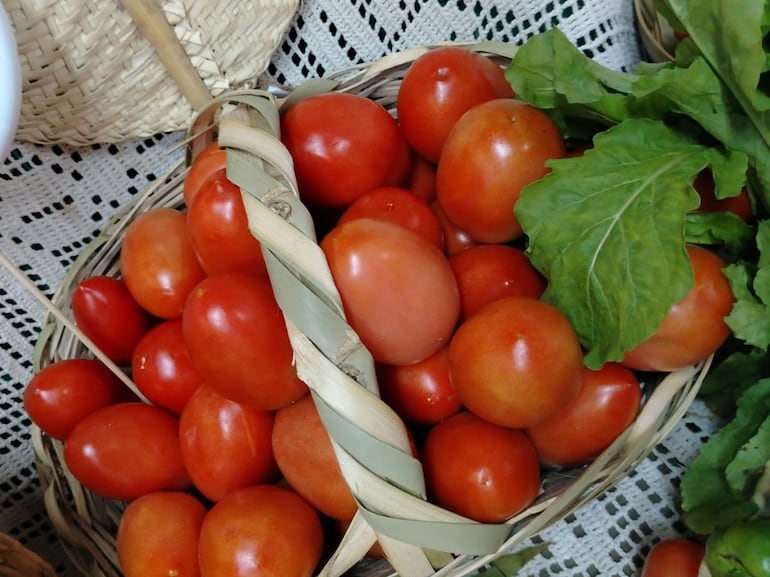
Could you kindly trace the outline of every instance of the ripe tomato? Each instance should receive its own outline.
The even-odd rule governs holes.
[[[722,271],[725,265],[721,257],[705,248],[695,245],[688,245],[687,249],[694,275],[694,284],[682,300],[672,306],[653,335],[624,355],[623,364],[633,369],[653,371],[671,371],[694,364],[706,358],[720,347],[731,333],[724,319],[732,309],[734,298],[728,279]]]
[[[705,553],[705,547],[702,543],[690,539],[678,538],[668,538],[655,544],[646,557],[640,577],[697,577],[699,573],[699,568]]]
[[[421,452],[429,498],[439,505],[459,514],[478,521],[494,523],[504,521],[531,504],[539,492],[540,484],[540,470],[536,451],[525,434],[521,431],[492,424],[468,412],[462,412],[434,426],[428,432]]]
[[[352,519],[357,510],[357,505],[338,465],[331,441],[315,406],[312,396],[308,394],[297,402],[277,411],[272,440],[273,451],[280,470],[288,484],[320,512],[338,520],[348,521]]]
[[[362,96],[344,93],[326,93],[301,100],[282,114],[281,121],[282,141],[292,156],[301,197],[307,204],[335,207],[345,207],[366,191],[381,186],[402,184],[409,169],[410,153],[401,131],[393,118],[383,106]]]
[[[434,424],[451,416],[461,410],[461,404],[450,379],[447,346],[431,356],[413,365],[392,365],[378,364],[377,374],[381,397],[404,421],[421,424]]]
[[[67,437],[64,447],[64,460],[71,472],[85,488],[105,498],[128,500],[156,491],[185,490],[190,487],[190,480],[182,460],[178,430],[178,419],[162,409],[139,402],[131,402],[111,405],[97,410],[88,415],[75,426]]]
[[[431,203],[430,207],[436,215],[443,229],[444,245],[444,251],[447,256],[452,256],[476,244],[476,242],[464,231],[457,227],[454,223],[450,222],[439,202],[436,200]]]
[[[558,309],[542,301],[521,297],[506,297],[490,304],[458,326],[449,346],[449,364],[452,381],[459,396],[466,408],[490,422],[514,428],[527,428],[544,419],[562,407],[578,393],[582,377],[583,357],[578,339],[569,321]]]
[[[317,512],[303,499],[290,489],[269,485],[258,485],[233,492],[215,504],[205,517],[200,533],[199,554],[201,577],[235,576],[240,577],[310,577],[319,562],[323,547],[323,529]]]
[[[152,493],[140,497],[128,504],[120,519],[116,539],[116,546],[120,567],[124,577],[196,577],[200,575],[198,564],[198,546],[200,529],[207,511],[201,502],[188,493],[168,491]]]
[[[226,151],[219,148],[218,141],[214,140],[207,145],[193,160],[183,183],[183,197],[185,205],[189,207],[198,191],[213,178],[224,175],[226,168]]]
[[[512,99],[498,99],[480,104],[467,112],[455,125],[447,139],[437,169],[436,184],[437,198],[450,221],[470,235],[476,242],[499,243],[514,240],[522,235],[522,230],[514,213],[514,206],[519,197],[521,189],[544,176],[548,171],[545,165],[547,160],[565,156],[565,145],[558,128],[544,112],[524,102]]]
[[[89,414],[98,409],[127,399],[130,393],[120,379],[98,360],[84,358],[80,359],[73,358],[63,360],[47,365],[35,374],[29,382],[23,394],[23,405],[31,420],[45,433],[53,438],[62,440],[66,438],[73,427]]]
[[[436,170],[435,164],[428,161],[416,154],[413,154],[409,172],[406,179],[404,186],[424,201],[429,204],[435,200],[436,196],[435,186]]]
[[[118,365],[129,365],[134,347],[151,325],[151,317],[135,300],[123,281],[112,277],[99,275],[86,278],[76,285],[71,300],[71,306],[74,320],[82,332],[92,340],[105,355]]]
[[[527,432],[537,450],[542,463],[557,466],[576,466],[587,462],[600,454],[632,423],[638,413],[641,402],[641,389],[638,379],[632,371],[617,363],[605,363],[601,369],[593,370],[583,367],[582,385],[577,395],[563,407],[550,416],[529,428]]]
[[[185,214],[173,208],[157,207],[139,215],[127,226],[120,256],[120,271],[125,282],[136,301],[151,314],[161,318],[174,318],[181,315],[186,297],[195,285],[206,276],[189,241]]]
[[[206,274],[211,275],[226,272],[248,272],[261,275],[267,274],[260,242],[250,233],[247,215],[242,201],[240,188],[227,179],[223,174],[211,179],[200,187],[195,197],[188,206],[187,219],[190,242]]]
[[[546,281],[521,250],[508,245],[475,245],[450,257],[449,261],[457,280],[460,291],[462,318],[468,318],[489,303],[507,296],[519,296],[539,299],[546,287]]]
[[[321,243],[350,324],[377,361],[390,364],[413,364],[435,353],[447,343],[457,322],[460,306],[457,285],[447,259],[435,246],[416,234],[390,222],[371,219],[359,219],[342,224],[330,232]]]
[[[338,224],[361,218],[370,218],[386,220],[404,227],[422,236],[442,251],[444,246],[443,231],[436,215],[425,202],[408,190],[398,187],[379,187],[363,194],[350,205],[343,213],[338,220]]]
[[[278,472],[271,444],[274,416],[274,412],[252,409],[229,400],[204,384],[195,393],[185,407],[180,417],[179,432],[183,460],[194,485],[208,500],[217,501],[233,491],[252,485],[271,481]]]
[[[731,211],[745,221],[750,220],[753,214],[751,201],[746,186],[742,188],[737,195],[722,199],[717,199],[715,195],[715,184],[711,170],[705,169],[698,174],[693,185],[700,198],[700,204],[698,210],[704,212]]]
[[[289,341],[283,315],[275,299],[269,279],[243,273],[227,273],[210,277],[201,282],[190,294],[182,315],[184,340],[194,367],[204,381],[222,395],[236,402],[262,410],[273,410],[295,401],[308,392],[306,385],[298,379],[293,361],[293,350]]]
[[[447,46],[434,49],[420,56],[411,64],[404,77],[397,95],[397,113],[402,130],[410,147],[429,162],[438,162],[445,141],[454,124],[467,110],[480,103],[497,98],[514,96],[512,89],[506,80],[502,69],[484,56],[459,47]]]

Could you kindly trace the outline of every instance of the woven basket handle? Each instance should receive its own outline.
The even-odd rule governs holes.
[[[212,95],[191,62],[160,7],[155,0],[122,0],[123,5],[144,37],[152,44],[165,68],[176,83],[183,95],[195,110],[199,110],[211,100]]]

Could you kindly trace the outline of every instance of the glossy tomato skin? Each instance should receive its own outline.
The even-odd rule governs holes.
[[[327,235],[321,243],[350,324],[377,361],[390,364],[413,364],[435,353],[447,343],[455,327],[459,314],[459,294],[454,276],[447,260],[440,250],[420,236],[393,223],[368,218],[354,220],[338,226]]]
[[[188,493],[167,491],[142,496],[129,503],[121,516],[116,537],[116,546],[120,567],[124,577],[199,577],[198,556],[199,532],[207,511],[203,503]]]
[[[599,370],[592,370],[584,367],[581,387],[577,395],[555,413],[529,428],[527,432],[538,452],[541,462],[547,465],[564,467],[581,465],[596,457],[612,443],[635,419],[639,411],[642,393],[639,381],[634,373],[618,363],[606,363]]]
[[[583,354],[577,337],[567,318],[556,308],[540,300],[521,297],[506,297],[488,305],[460,325],[449,344],[449,362],[451,378],[459,397],[468,410],[493,423],[514,428],[527,428],[546,418],[565,405],[578,393],[582,376]]]
[[[78,423],[69,434],[64,444],[64,458],[68,468],[84,487],[105,498],[128,500],[156,491],[189,489],[191,483],[182,459],[178,430],[178,419],[162,409],[139,402],[131,402],[112,405],[94,411]]]
[[[214,140],[204,147],[193,160],[189,168],[183,184],[183,197],[185,205],[189,207],[200,189],[213,179],[220,176],[224,176],[226,169],[226,150],[219,148],[218,141]]]
[[[277,469],[271,444],[274,416],[273,411],[261,411],[230,401],[204,384],[195,393],[185,407],[180,417],[179,432],[183,460],[194,486],[209,500],[218,501],[231,492],[248,486],[272,481],[276,475]]]
[[[127,399],[130,394],[124,384],[106,366],[96,359],[78,358],[60,360],[46,366],[36,373],[29,382],[23,394],[24,407],[31,420],[45,433],[55,439],[63,440],[80,421],[95,410]]]
[[[438,163],[436,180],[437,198],[450,221],[470,235],[475,241],[485,243],[502,243],[517,239],[523,234],[514,212],[514,207],[522,188],[546,175],[549,169],[544,165],[548,159],[561,158],[565,155],[564,141],[557,127],[544,112],[526,103],[513,99],[495,99],[481,104],[468,111],[455,125],[447,139]]]
[[[92,340],[105,355],[118,365],[126,366],[130,363],[133,350],[137,343],[152,325],[152,318],[135,300],[123,280],[103,275],[98,275],[84,279],[77,284],[72,295],[71,306],[74,320],[82,332]]]
[[[292,577],[310,577],[321,557],[323,546],[323,531],[318,514],[307,502],[290,489],[271,485],[257,485],[234,492],[215,504],[204,519],[200,534],[199,553],[201,577],[266,577],[271,576]]]
[[[187,301],[182,318],[184,340],[193,365],[203,380],[220,394],[236,402],[261,410],[273,410],[297,400],[307,392],[307,387],[297,376],[293,361],[293,350],[290,343],[283,315],[275,299],[269,279],[243,273],[228,273],[208,277],[193,289]]]
[[[308,394],[298,401],[277,411],[272,439],[273,450],[280,470],[288,483],[300,495],[323,514],[342,521],[350,521],[357,510],[357,505],[337,462],[329,435],[322,422],[314,403],[312,396]]]
[[[409,169],[410,155],[408,146],[395,120],[382,105],[362,96],[344,93],[327,93],[306,98],[291,106],[281,117],[281,139],[292,156],[302,200],[307,204],[329,207],[344,207],[368,190],[381,186],[402,185]]]
[[[688,245],[686,249],[694,274],[694,284],[682,300],[672,306],[653,335],[648,339],[625,354],[622,363],[632,369],[651,371],[673,371],[696,363],[706,358],[720,347],[731,333],[724,319],[731,311],[734,301],[734,297],[728,280],[722,271],[725,265],[724,261],[712,251],[696,245]]]
[[[697,577],[699,573],[699,568],[705,553],[705,546],[701,543],[692,539],[678,538],[669,538],[660,541],[653,546],[646,558],[641,573],[641,577],[668,577],[676,575],[678,577]]]
[[[193,200],[188,207],[187,220],[190,241],[202,267],[208,276],[226,272],[247,272],[259,275],[266,275],[267,273],[260,242],[250,233],[248,219],[242,200],[240,188],[227,179],[223,174],[213,178],[201,186]]]
[[[459,47],[446,46],[434,49],[418,57],[409,67],[400,86],[397,101],[397,113],[402,130],[411,148],[427,160],[434,163],[438,162],[445,140],[458,119],[469,109],[480,103],[500,97],[513,95],[510,85],[505,79],[502,69],[484,57]]]
[[[491,523],[500,522],[511,517],[531,504],[539,492],[540,484],[540,467],[535,449],[525,434],[521,431],[492,424],[468,412],[462,412],[434,426],[428,433],[421,451],[429,498],[443,507],[474,520]]]
[[[206,276],[189,241],[185,214],[178,210],[166,207],[156,207],[137,216],[127,227],[120,254],[120,270],[123,278],[135,300],[146,310],[157,317],[165,319],[179,317],[182,312],[186,298],[192,288]]]
[[[532,264],[522,250],[509,245],[493,244],[491,245],[476,245],[452,256],[449,261],[457,280],[461,298],[462,320],[470,317],[491,302],[507,296],[519,296],[539,299],[546,287],[546,280]]]
[[[412,154],[412,160],[408,174],[405,182],[404,187],[412,192],[428,204],[432,203],[436,198],[435,182],[436,176],[436,165],[433,163],[416,154]]]
[[[446,255],[450,257],[464,250],[477,244],[473,238],[467,233],[459,228],[449,220],[439,202],[435,200],[429,205],[436,215],[438,220],[442,227],[444,240],[444,251]]]

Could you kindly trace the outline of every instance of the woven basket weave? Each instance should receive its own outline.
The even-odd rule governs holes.
[[[23,79],[22,109],[17,132],[17,140],[39,143],[65,143],[79,145],[110,142],[186,128],[195,108],[204,102],[208,96],[251,83],[265,70],[272,54],[279,44],[299,5],[299,0],[220,1],[196,0],[158,0],[157,6],[148,0],[3,0],[16,37]],[[202,82],[194,90],[201,96],[191,98],[183,91],[168,70],[184,65],[192,66]],[[187,58],[169,68],[148,39],[147,34],[159,35],[167,45],[182,51]],[[155,9],[161,9],[164,19],[153,19],[146,30],[136,16]]]
[[[56,577],[55,571],[47,562],[34,552],[23,546],[20,542],[1,532],[0,533],[0,577]]]
[[[665,62],[673,60],[676,41],[673,31],[667,22],[657,11],[655,5],[655,0],[634,0],[635,15],[640,38],[650,60],[654,62]]]

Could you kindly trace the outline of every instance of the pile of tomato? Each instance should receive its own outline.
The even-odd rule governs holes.
[[[425,474],[430,501],[480,522],[500,522],[529,506],[539,493],[543,467],[577,467],[598,455],[636,418],[642,397],[636,369],[659,369],[655,346],[632,351],[625,361],[588,371],[577,335],[563,313],[540,299],[547,282],[525,257],[525,239],[512,209],[522,187],[548,173],[546,161],[574,153],[546,114],[516,99],[498,63],[455,46],[430,50],[411,65],[401,84],[394,116],[376,102],[355,94],[332,93],[308,97],[281,112],[281,138],[293,158],[301,197],[315,217],[318,235],[350,324],[375,359],[381,396],[406,423]],[[120,252],[120,277],[93,276],[78,283],[70,303],[75,322],[109,358],[129,372],[143,398],[130,391],[102,363],[92,358],[63,360],[45,367],[31,380],[23,398],[30,417],[47,435],[63,441],[66,466],[85,488],[101,496],[128,502],[117,535],[117,551],[125,577],[153,575],[311,576],[357,510],[307,387],[297,376],[283,315],[277,304],[258,241],[250,233],[239,189],[225,177],[225,153],[213,143],[194,159],[185,182],[182,208],[156,207],[138,215],[127,228]],[[692,247],[696,286],[688,297],[719,321],[733,301],[717,255]],[[730,332],[717,324],[716,336],[697,352],[705,358]],[[691,362],[667,357],[665,370]],[[666,339],[675,339],[681,324],[673,320]]]

